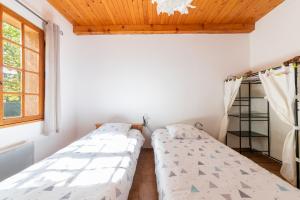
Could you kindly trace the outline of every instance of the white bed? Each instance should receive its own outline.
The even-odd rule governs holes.
[[[0,183],[0,200],[126,200],[131,186],[136,167],[137,161],[144,139],[139,130],[131,129],[128,134],[128,136],[122,135],[101,134],[96,130],[83,138],[75,142],[46,159],[5,180]]]
[[[158,186],[159,200],[227,200],[244,199],[267,200],[293,200],[300,199],[300,191],[288,183],[259,166],[252,161],[219,142],[207,134],[201,139],[174,139],[170,137],[166,129],[157,129],[152,136],[152,142],[155,154],[156,172]]]

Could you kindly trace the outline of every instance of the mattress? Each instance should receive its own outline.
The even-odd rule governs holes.
[[[229,200],[241,199],[272,200],[289,200],[300,199],[300,191],[285,181],[259,166],[252,161],[226,146],[207,134],[201,139],[174,139],[169,136],[166,129],[157,129],[152,136],[152,142],[155,155],[155,169],[157,178],[159,197],[160,200]]]
[[[128,197],[136,167],[137,161],[144,139],[139,130],[129,130],[128,136],[123,135],[101,134],[96,130],[79,140],[73,143],[44,160],[7,179],[0,183],[0,199],[3,200],[126,200]]]

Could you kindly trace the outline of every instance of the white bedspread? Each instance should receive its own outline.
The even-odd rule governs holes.
[[[244,199],[267,200],[293,200],[300,199],[300,191],[288,183],[259,166],[252,161],[207,135],[204,139],[172,139],[167,133],[167,129],[159,129],[154,132],[152,139],[155,155],[157,181],[160,200],[229,200]]]
[[[131,186],[136,167],[137,161],[144,139],[138,130],[130,130],[128,137],[124,135],[99,134],[96,130],[83,138],[75,142],[46,159],[7,179],[0,183],[0,200],[117,200],[126,200]]]

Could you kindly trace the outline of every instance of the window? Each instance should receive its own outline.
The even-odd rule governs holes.
[[[0,61],[2,63],[0,71],[0,126],[43,119],[44,89],[44,36],[43,31],[12,11],[0,4],[1,24],[0,31],[1,37],[0,44],[1,48]]]

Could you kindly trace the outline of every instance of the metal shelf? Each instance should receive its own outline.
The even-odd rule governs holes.
[[[234,100],[237,101],[249,101],[249,99],[261,99],[265,100],[265,97],[257,97],[259,96],[255,97],[251,96],[253,97],[238,97]]]
[[[227,116],[234,117],[235,117],[243,119],[250,119],[248,118],[255,119],[268,119],[269,117],[269,113],[250,113],[250,116],[249,113],[242,113],[240,114],[230,114]]]
[[[266,138],[267,142],[268,150],[259,152],[266,152],[270,157],[270,115],[269,104],[267,100],[263,97],[257,96],[251,96],[252,86],[254,84],[261,84],[261,82],[255,78],[245,80],[241,83],[248,86],[246,97],[241,95],[242,94],[241,87],[239,88],[239,92],[237,97],[233,106],[238,107],[238,113],[232,113],[227,116],[232,117],[239,119],[238,131],[228,131],[227,133],[239,137],[239,150],[241,153],[243,148],[242,145],[242,138],[248,138],[249,146],[250,151],[257,151],[253,148],[252,141],[253,138]],[[264,100],[266,103],[266,113],[258,113],[253,112],[251,108],[253,99]],[[266,135],[253,131],[252,130],[252,122],[262,122],[266,124],[267,131]],[[245,122],[248,123],[247,131],[242,130]],[[226,142],[227,145],[228,136]]]
[[[238,131],[228,131],[228,133],[239,137],[242,136],[240,137],[266,137],[266,138],[269,136],[260,133],[251,131],[252,132],[246,131],[240,131],[242,132]],[[240,134],[241,132],[241,135]]]

